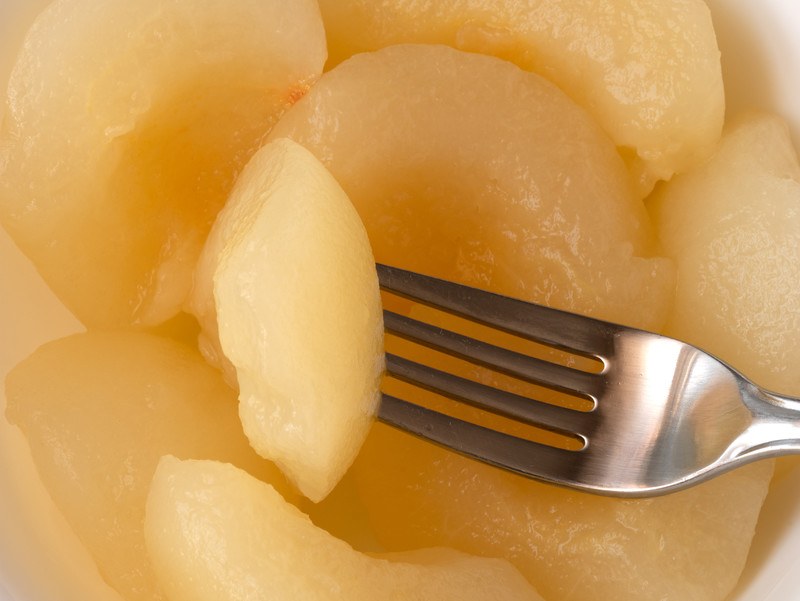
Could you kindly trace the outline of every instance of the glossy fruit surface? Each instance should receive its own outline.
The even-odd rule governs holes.
[[[594,117],[608,133],[627,160],[639,193],[648,192],[656,179],[666,179],[710,153],[721,132],[725,103],[719,53],[708,7],[702,0],[671,0],[644,3],[633,0],[581,0],[566,2],[555,0],[404,0],[377,3],[371,0],[324,0],[320,1],[333,65],[358,52],[373,50],[393,44],[415,42],[446,44],[463,50],[501,57],[554,82]]]
[[[146,539],[159,578],[172,601],[223,601],[283,599],[368,601],[373,599],[435,601],[474,601],[490,599],[542,601],[528,583],[506,562],[495,559],[471,557],[447,549],[430,549],[413,553],[374,557],[359,553],[313,525],[308,518],[288,503],[271,487],[228,465],[205,461],[182,462],[168,456],[161,461],[147,502]]]
[[[370,429],[379,402],[379,387],[383,366],[383,319],[375,263],[364,226],[342,188],[312,154],[287,138],[265,145],[248,163],[212,231],[195,278],[194,301],[205,327],[208,344],[218,348],[212,338],[218,330],[221,351],[238,384],[242,425],[252,445],[260,454],[276,462],[304,494],[316,502],[328,494],[353,461]]]
[[[316,2],[305,0],[288,4],[278,1],[207,2],[201,5],[181,0],[139,2],[59,0],[42,13],[28,35],[11,76],[0,138],[0,221],[65,304],[88,326],[156,325],[177,313],[189,290],[192,270],[206,235],[237,174],[282,112],[301,96],[319,74],[325,59],[324,34]]]
[[[142,333],[124,332],[76,334],[44,345],[9,374],[6,384],[9,420],[24,431],[37,468],[52,497],[93,556],[104,578],[128,600],[151,600],[164,598],[153,577],[144,547],[143,526],[145,500],[158,459],[167,452],[185,458],[217,459],[231,462],[281,487],[282,493],[292,496],[276,467],[256,455],[248,445],[239,422],[235,395],[224,383],[218,372],[207,365],[196,351],[177,342]]]

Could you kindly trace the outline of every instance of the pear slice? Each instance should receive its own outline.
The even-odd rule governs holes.
[[[259,454],[274,461],[307,497],[317,502],[327,495],[351,464],[366,437],[376,411],[380,379],[383,369],[383,331],[382,310],[376,271],[366,231],[350,201],[336,181],[310,152],[285,138],[266,145],[249,162],[212,231],[198,269],[194,298],[200,314],[210,310],[209,295],[212,286],[222,352],[234,368],[240,391],[240,414],[248,439]],[[213,339],[213,311],[201,318]]]
[[[655,239],[643,204],[632,195],[628,175],[613,143],[583,109],[547,80],[500,59],[434,45],[398,45],[355,56],[325,73],[307,95],[292,107],[270,133],[270,138],[291,137],[321,160],[345,190],[365,223],[377,261],[520,298],[648,329],[661,328],[671,301],[672,265],[656,256]]]
[[[428,0],[376,2],[372,0],[320,0],[331,55],[329,64],[335,65],[354,54],[402,43],[442,43],[467,51],[497,56],[550,79],[586,110],[604,127],[627,160],[640,194],[646,193],[657,179],[666,179],[710,154],[721,133],[725,103],[719,52],[709,9],[702,0],[661,0],[653,3],[636,0],[527,0]]]
[[[682,492],[649,499],[622,499],[587,494],[526,479],[458,455],[379,423],[373,430],[350,474],[354,474],[379,542],[391,550],[443,545],[467,552],[505,558],[518,568],[545,598],[562,601],[607,600],[719,601],[727,597],[741,574],[773,470],[770,461],[756,463]]]
[[[240,601],[249,600],[360,601],[385,600],[486,601],[492,599],[538,601],[542,599],[510,564],[502,560],[473,557],[447,549],[431,549],[382,557],[364,555],[312,524],[306,515],[284,500],[276,490],[232,466],[210,461],[181,461],[173,457],[163,457],[156,472],[147,501],[145,532],[147,547],[158,578],[171,601]]]
[[[11,76],[6,101],[7,109],[0,133],[0,221],[63,302],[88,327],[151,326],[167,320],[178,312],[191,286],[191,275],[205,238],[238,173],[281,114],[305,92],[321,72],[326,55],[324,30],[316,0],[213,0],[197,3],[169,0],[57,0],[40,15],[28,35]]]
[[[710,161],[664,185],[653,198],[651,204],[665,250],[675,259],[678,269],[677,290],[674,313],[668,325],[668,333],[707,349],[743,372],[763,386],[790,394],[800,395],[800,339],[797,335],[800,324],[800,166],[785,122],[774,116],[757,113],[728,127],[714,156]]]
[[[93,332],[74,335],[47,343],[13,369],[7,377],[7,418],[24,432],[39,474],[53,499],[94,558],[104,579],[128,601],[154,601],[163,598],[151,571],[144,548],[143,527],[145,501],[152,475],[161,456],[170,453],[184,458],[215,459],[231,462],[281,487],[283,495],[291,492],[277,468],[254,453],[240,429],[235,393],[224,383],[218,371],[208,366],[197,351],[172,340],[135,332]]]

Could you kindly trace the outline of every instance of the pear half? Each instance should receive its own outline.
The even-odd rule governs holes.
[[[161,582],[171,601],[298,600],[400,600],[473,601],[491,599],[541,601],[540,597],[511,565],[503,560],[474,557],[447,549],[431,549],[376,558],[359,552],[314,525],[303,513],[287,502],[270,486],[229,465],[211,461],[182,461],[165,456],[158,467],[148,498],[145,529],[148,550]]]
[[[368,432],[377,407],[380,379],[383,369],[383,322],[376,267],[365,229],[344,191],[316,158],[297,143],[283,139],[267,145],[255,155],[242,174],[229,201],[213,229],[198,269],[194,299],[213,347],[215,311],[222,353],[233,367],[240,391],[240,416],[250,442],[259,454],[273,460],[307,497],[316,502],[328,494],[353,461]],[[216,310],[208,313],[211,287]]]

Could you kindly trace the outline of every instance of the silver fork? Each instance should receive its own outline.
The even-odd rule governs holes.
[[[688,344],[667,337],[529,303],[383,265],[377,265],[381,289],[569,353],[599,360],[603,367],[595,373],[510,351],[385,310],[384,317],[386,331],[518,378],[589,400],[590,411],[576,410],[517,395],[392,355],[387,355],[387,372],[391,377],[517,421],[574,436],[583,444],[577,451],[525,439],[455,418],[384,393],[378,414],[381,421],[487,463],[543,481],[600,494],[634,497],[653,496],[679,490],[751,461],[772,456],[800,452],[800,400],[765,391],[716,358]]]

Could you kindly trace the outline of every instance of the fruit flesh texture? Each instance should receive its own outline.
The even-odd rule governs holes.
[[[268,481],[276,483],[287,497],[296,498],[275,466],[255,455],[242,433],[236,409],[236,396],[223,382],[218,372],[207,365],[196,351],[177,342],[142,333],[125,332],[91,333],[73,335],[44,345],[11,371],[6,381],[8,420],[21,428],[28,441],[36,466],[50,493],[96,561],[104,578],[127,599],[151,600],[164,598],[152,574],[144,548],[143,527],[145,500],[152,476],[160,456],[169,453],[182,457],[215,459],[231,462]]]
[[[367,435],[377,409],[380,379],[384,367],[382,310],[375,263],[363,224],[340,186],[312,154],[289,139],[280,139],[263,146],[248,163],[209,238],[209,269],[202,257],[195,281],[195,295],[213,295],[222,351],[235,367],[239,389],[240,415],[247,439],[259,454],[275,462],[297,487],[314,502],[326,496],[350,466]]]
[[[439,449],[378,423],[373,429],[353,469],[353,477],[379,541],[386,549],[397,550],[443,544],[470,553],[507,558],[532,582],[546,599],[578,601],[587,598],[633,600],[647,598],[712,600],[726,597],[741,572],[772,471],[770,463],[755,464],[688,491],[646,500],[626,500],[592,496],[527,480]]]
[[[606,319],[657,329],[665,317],[669,304],[671,268],[668,261],[652,256],[655,242],[643,205],[632,196],[623,164],[610,141],[590,118],[549,82],[499,59],[456,51],[443,46],[403,45],[357,56],[324,75],[310,93],[286,113],[269,138],[290,137],[313,152],[338,180],[365,222],[376,260],[565,309],[582,308]]]
[[[499,599],[536,601],[541,599],[519,573],[501,560],[470,557],[447,549],[430,549],[420,552],[383,557],[371,557],[360,553],[316,527],[305,516],[287,502],[271,487],[230,466],[208,461],[181,461],[166,456],[159,464],[147,502],[146,540],[157,571],[172,601],[216,601],[254,599],[353,600],[460,600]]]
[[[61,299],[87,326],[156,325],[177,313],[189,289],[192,269],[204,239],[237,174],[277,118],[318,77],[325,59],[324,34],[317,4],[309,0],[291,3],[246,1],[205,3],[202,10],[183,0],[137,2],[58,0],[39,17],[25,42],[10,81],[6,117],[0,137],[0,220]]]
[[[800,341],[797,336],[800,325],[800,205],[800,166],[785,124],[777,117],[757,115],[730,125],[716,153],[710,161],[675,179],[657,191],[650,202],[665,249],[675,258],[678,267],[677,290],[673,315],[667,326],[667,333],[708,349],[768,389],[800,396]]]
[[[463,50],[498,56],[550,79],[587,110],[609,134],[626,158],[639,194],[644,195],[658,179],[668,179],[709,154],[720,134],[724,112],[724,97],[718,47],[708,8],[702,0],[674,0],[644,3],[633,0],[584,0],[565,2],[554,0],[403,0],[376,3],[370,0],[321,0],[320,4],[328,36],[331,66],[356,53],[380,48],[393,44],[415,42],[447,44]]]

